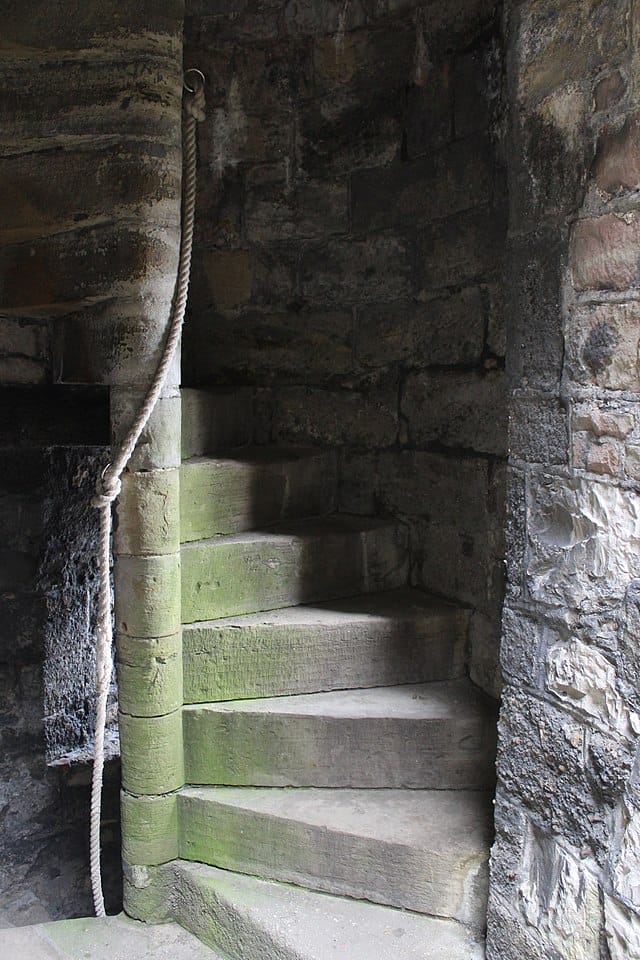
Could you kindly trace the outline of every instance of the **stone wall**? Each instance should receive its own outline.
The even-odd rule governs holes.
[[[1,921],[19,923],[92,912],[88,875],[88,766],[48,768],[47,761],[74,753],[86,755],[93,727],[93,598],[95,591],[96,516],[89,503],[112,431],[121,434],[148,378],[162,338],[175,273],[178,227],[182,22],[182,3],[114,2],[51,4],[43,0],[23,4],[13,0],[4,5],[0,62],[0,205],[3,211],[0,226],[0,410],[1,446],[0,515],[4,535],[0,556],[0,907]],[[103,818],[105,892],[108,910],[118,909],[121,901],[118,813],[119,772],[115,764],[107,772]]]
[[[257,440],[331,445],[340,448],[340,509],[351,512],[394,514],[410,524],[413,583],[472,606],[473,678],[494,693],[498,687],[496,663],[502,586],[504,475],[506,416],[504,389],[505,328],[500,286],[507,210],[501,148],[502,54],[498,12],[494,2],[374,2],[194,3],[187,10],[185,63],[203,68],[208,78],[208,116],[201,142],[197,240],[189,322],[184,343],[184,379],[187,384],[248,383],[256,387]]]
[[[510,211],[507,300],[510,325],[508,360],[511,387],[507,598],[503,623],[502,664],[506,682],[500,725],[499,783],[496,808],[497,839],[493,854],[488,956],[497,960],[620,960],[640,957],[640,795],[638,782],[640,571],[640,442],[638,192],[640,185],[639,71],[640,5],[624,0],[538,0],[509,4],[506,25],[511,116],[509,193]]]

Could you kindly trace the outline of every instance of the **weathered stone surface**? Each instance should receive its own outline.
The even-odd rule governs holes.
[[[249,240],[261,242],[288,239],[296,240],[346,232],[348,227],[348,190],[346,182],[329,183],[322,181],[303,181],[299,184],[290,185],[284,180],[278,183],[261,185],[248,192],[245,209],[246,231]]]
[[[364,306],[358,309],[355,347],[357,359],[366,366],[384,366],[401,360],[415,366],[445,365],[449,366],[479,363],[484,345],[485,320],[485,307],[481,289],[473,286],[445,298],[437,298],[424,303],[405,303]]]
[[[408,423],[409,435],[418,444],[438,442],[450,447],[466,448],[486,453],[504,453],[506,448],[506,424],[504,395],[505,377],[500,371],[486,374],[449,372],[428,372],[408,375],[403,391],[402,412]],[[443,396],[447,396],[447,404],[438,402]]]
[[[396,960],[399,940],[405,960],[447,960],[458,955],[469,960],[481,960],[483,948],[468,931],[455,922],[417,915],[370,903],[315,893],[306,890],[219,870],[208,866],[181,861],[175,868],[173,908],[181,923],[214,949],[220,949],[232,960],[245,960],[249,953],[257,957],[261,953],[278,955],[284,960],[293,960],[311,950],[324,951],[330,943],[354,960],[368,960],[374,955],[380,960]]]
[[[464,610],[431,600],[419,591],[401,590],[342,600],[190,625],[183,629],[185,685],[185,703],[309,693],[323,690],[377,687],[414,681],[443,680],[462,675],[468,615]]]
[[[181,635],[177,633],[166,637],[142,639],[119,636],[117,656],[119,706],[123,712],[136,716],[159,716],[177,710],[183,703],[182,678],[182,658]]]
[[[595,189],[609,196],[620,194],[626,191],[637,190],[640,185],[640,119],[637,114],[626,118],[622,126],[606,127],[600,134],[596,154],[591,171],[591,175]]]
[[[180,849],[182,857],[297,884],[313,889],[405,907],[438,916],[453,917],[480,928],[484,921],[487,843],[490,834],[488,796],[481,791],[418,791],[290,789],[188,788],[179,792]],[[335,857],[335,845],[340,844],[341,857]]]
[[[507,371],[512,381],[522,388],[542,389],[556,394],[562,367],[564,348],[561,296],[562,278],[561,266],[563,254],[561,245],[556,235],[551,231],[512,240],[509,247],[509,267],[507,281],[507,295],[511,304],[507,334]]]
[[[412,224],[447,217],[482,204],[489,200],[491,183],[491,150],[486,136],[473,136],[448,145],[435,154],[431,153],[422,159],[355,174],[351,180],[351,204],[353,229],[358,233],[391,227],[398,223]],[[471,154],[475,162],[468,162]]]
[[[418,267],[418,281],[421,289],[433,290],[479,279],[492,275],[500,270],[504,238],[504,226],[500,212],[487,207],[458,215],[432,224],[419,231],[417,259]]]
[[[571,315],[568,326],[567,367],[571,379],[580,384],[594,385],[611,390],[627,390],[637,392],[640,388],[640,368],[638,362],[638,352],[640,340],[640,305],[632,302],[627,304],[607,304],[588,309],[576,309]]]
[[[402,237],[386,234],[378,234],[363,240],[331,240],[320,247],[311,244],[303,253],[301,264],[301,289],[303,297],[313,304],[325,304],[361,302],[392,301],[409,293],[411,277],[411,258],[408,243]]]
[[[623,491],[606,483],[541,475],[530,487],[528,509],[528,527],[529,553],[526,573],[528,588],[532,597],[552,604],[565,604],[571,608],[596,609],[601,604],[614,602],[622,598],[629,580],[638,576],[640,529],[639,505]]]
[[[244,445],[251,441],[253,425],[253,401],[252,390],[248,388],[212,390],[196,390],[183,388],[180,395],[182,402],[182,437],[181,452],[184,459],[211,454],[227,449]]]
[[[588,871],[589,863],[580,857],[579,851],[565,848],[554,838],[531,828],[525,842],[521,870],[521,882],[518,888],[521,912],[527,924],[536,930],[545,943],[549,943],[563,959],[598,960],[600,953],[601,910],[597,873]]]
[[[618,103],[627,91],[627,85],[625,79],[619,70],[614,70],[612,73],[599,80],[594,90],[594,103],[595,109],[599,111],[606,110]]]
[[[183,463],[181,470],[180,509],[180,535],[183,542],[205,539],[213,536],[263,528],[286,520],[317,516],[330,513],[334,509],[336,494],[336,460],[334,451],[320,453],[306,448],[251,447],[237,453],[234,458],[205,458]]]
[[[141,865],[157,865],[176,859],[178,855],[178,829],[177,794],[171,793],[159,796],[135,796],[123,790],[121,800],[123,839],[122,855],[126,862]]]
[[[122,481],[122,492],[117,505],[118,520],[114,538],[115,551],[120,555],[128,554],[135,556],[169,554],[174,553],[179,549],[180,535],[180,471],[174,467],[169,469],[125,474]]]
[[[311,601],[351,595],[404,585],[407,573],[406,564],[407,533],[402,525],[381,520],[366,520],[345,517],[316,521],[296,521],[271,528],[268,532],[240,534],[182,545],[182,618],[185,623],[278,608]],[[327,567],[326,558],[330,554],[336,561]]]
[[[616,0],[614,7],[606,0],[588,0],[578,5],[569,0],[564,0],[559,4],[550,0],[519,5],[517,12],[519,16],[513,31],[518,38],[517,62],[514,66],[518,87],[517,93],[520,100],[537,101],[550,93],[566,81],[575,81],[595,73],[601,65],[609,62],[624,51],[627,41],[626,35],[629,12],[629,0]]]
[[[640,239],[640,222],[636,213],[630,212],[623,214],[606,214],[595,219],[579,220],[575,225],[572,232],[570,253],[573,281],[577,290],[623,290],[637,285],[640,280],[637,256],[637,250]]]
[[[189,706],[183,709],[185,779],[192,784],[381,788],[480,789],[492,787],[496,719],[489,703],[466,680],[351,691],[347,690]]]
[[[598,401],[594,403],[575,404],[573,409],[572,422],[573,431],[586,431],[596,437],[607,436],[623,440],[634,429],[635,419],[633,407],[629,406],[615,406]]]
[[[182,710],[177,710],[166,715],[147,718],[120,713],[122,780],[124,790],[135,795],[157,795],[168,794],[184,785],[184,770],[182,728]]]
[[[180,396],[177,388],[169,386],[158,401],[150,418],[143,431],[129,463],[129,471],[139,471],[180,467]],[[142,405],[146,392],[144,388],[128,386],[114,387],[110,391],[110,400],[113,443],[121,441],[133,423]]]
[[[604,900],[605,922],[605,930],[608,949],[612,960],[637,960],[640,956],[640,919],[638,915],[618,900],[605,894]]]
[[[620,475],[623,453],[621,445],[615,441],[605,437],[594,440],[587,434],[574,432],[572,448],[572,466],[602,475],[616,477]]]
[[[349,375],[353,367],[353,322],[351,309],[302,310],[296,309],[251,309],[217,312],[211,317],[210,326],[201,325],[193,335],[192,366],[196,377],[204,381],[215,363],[225,376],[261,379],[269,383],[275,379],[297,383],[301,382],[323,386],[328,382]]]
[[[515,459],[531,463],[554,464],[566,463],[568,458],[568,437],[566,413],[558,400],[546,398],[542,396],[528,397],[520,395],[513,395],[511,402],[509,424],[509,445],[511,456]]]
[[[166,637],[178,634],[180,627],[180,553],[154,556],[120,556],[115,567],[116,627],[119,634],[140,638]]]
[[[167,866],[151,866],[130,864],[123,861],[124,908],[127,916],[148,923],[166,923],[171,917],[169,899],[173,878],[171,869]]]
[[[398,410],[397,391],[393,387],[365,392],[343,390],[335,391],[312,388],[291,387],[279,390],[275,398],[275,408],[273,418],[273,438],[278,441],[291,442],[322,442],[333,446],[350,443],[360,446],[386,446],[395,442],[398,430]]]
[[[419,66],[414,68],[413,83],[407,88],[405,124],[407,154],[411,158],[423,155],[450,138],[452,124],[452,88],[451,65],[449,60],[434,63],[428,60],[424,68],[420,58],[418,58]]]

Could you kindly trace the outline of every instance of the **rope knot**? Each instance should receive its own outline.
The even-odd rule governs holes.
[[[122,484],[120,478],[109,473],[109,467],[107,467],[102,475],[98,480],[96,484],[96,493],[92,499],[91,504],[94,508],[99,509],[110,506],[117,498],[121,491]]]
[[[198,69],[190,69],[185,73],[184,82],[185,89],[190,96],[186,98],[184,103],[185,111],[197,121],[200,122],[204,121],[206,117],[205,110],[206,101],[205,100],[204,86],[205,80],[204,75]]]

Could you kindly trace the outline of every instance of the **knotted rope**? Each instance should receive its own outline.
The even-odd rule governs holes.
[[[92,892],[96,916],[105,917],[100,860],[100,837],[101,803],[104,763],[104,744],[107,702],[113,666],[112,657],[112,605],[110,575],[112,507],[121,490],[121,477],[161,394],[181,335],[187,301],[192,249],[196,191],[196,123],[205,119],[204,77],[200,71],[190,69],[185,75],[184,87],[187,95],[184,100],[183,150],[182,225],[178,270],[167,335],[159,364],[140,410],[122,443],[98,480],[92,504],[100,513],[99,554],[99,587],[96,634],[96,715],[90,821],[90,860]]]

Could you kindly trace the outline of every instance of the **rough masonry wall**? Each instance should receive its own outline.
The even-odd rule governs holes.
[[[207,73],[209,119],[202,129],[196,257],[184,351],[184,379],[187,384],[248,383],[256,386],[257,440],[306,442],[340,447],[340,509],[351,512],[394,514],[410,524],[413,583],[472,606],[473,677],[490,691],[498,690],[496,662],[502,587],[502,541],[506,423],[503,364],[505,339],[501,276],[506,217],[500,142],[502,62],[498,12],[494,2],[368,2],[364,0],[212,3],[195,1],[187,6],[185,62]]]
[[[626,0],[529,0],[508,3],[509,91],[511,109],[509,283],[507,298],[510,325],[508,364],[512,388],[509,483],[508,580],[502,652],[505,687],[500,726],[499,781],[496,808],[497,841],[493,853],[488,955],[493,960],[629,960],[640,957],[640,788],[638,758],[640,727],[640,304],[638,199],[640,187],[640,4]]]
[[[175,271],[180,181],[181,3],[136,2],[52,3],[10,0],[3,7],[0,64],[0,208],[0,427],[1,445],[0,518],[3,530],[0,576],[0,922],[24,923],[92,912],[88,872],[89,775],[87,766],[47,768],[47,761],[74,750],[85,751],[92,737],[93,685],[93,598],[95,587],[96,516],[89,503],[111,432],[121,433],[149,374],[146,364],[155,359],[166,320]],[[108,911],[120,909],[122,890],[119,844],[119,769],[107,769],[103,819],[105,897]]]

